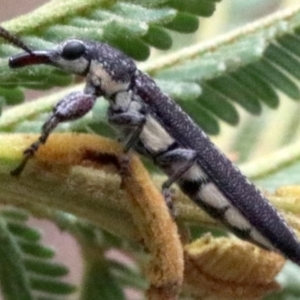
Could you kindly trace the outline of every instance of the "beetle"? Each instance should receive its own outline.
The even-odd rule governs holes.
[[[86,41],[72,38],[58,44],[51,50],[32,50],[17,37],[0,27],[0,36],[26,52],[10,57],[8,65],[12,68],[18,68],[36,64],[48,64],[73,74],[85,77],[86,83],[84,90],[71,93],[62,98],[54,108],[52,113],[43,126],[40,138],[26,149],[21,163],[11,174],[19,176],[27,162],[47,139],[49,135],[59,123],[78,119],[91,110],[98,97],[102,96],[110,102],[107,113],[108,121],[121,132],[125,153],[132,149],[149,158],[168,175],[168,180],[164,182],[162,189],[167,203],[171,207],[169,187],[176,182],[184,193],[211,216],[219,220],[230,230],[239,237],[252,242],[266,249],[276,251],[300,265],[300,242],[293,231],[280,214],[262,194],[210,140],[200,127],[167,95],[163,93],[150,76],[138,70],[133,60],[120,51],[107,44],[94,41]]]

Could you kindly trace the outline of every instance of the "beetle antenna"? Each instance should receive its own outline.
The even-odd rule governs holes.
[[[14,35],[8,31],[4,28],[0,26],[0,36],[9,42],[13,45],[22,49],[26,52],[30,53],[31,55],[32,51],[25,43],[24,43],[15,35]]]

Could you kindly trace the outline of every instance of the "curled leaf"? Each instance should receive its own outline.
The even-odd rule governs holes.
[[[251,300],[260,299],[267,294],[271,292],[279,289],[279,285],[273,280],[281,269],[285,261],[283,257],[273,252],[269,252],[261,249],[249,243],[235,239],[223,238],[213,238],[209,235],[208,235],[190,244],[185,247],[185,271],[184,288],[197,299],[206,300]]]
[[[46,144],[39,149],[35,156],[28,164],[19,179],[13,178],[9,175],[9,170],[19,161],[22,150],[37,139],[37,135],[0,135],[2,159],[0,163],[0,178],[3,183],[1,191],[5,186],[6,194],[2,197],[11,203],[21,207],[27,207],[34,212],[41,205],[48,208],[61,210],[87,219],[93,223],[113,233],[141,242],[145,245],[151,256],[147,271],[147,277],[150,285],[147,295],[149,300],[176,300],[183,280],[183,251],[175,223],[172,219],[161,193],[154,185],[147,171],[137,157],[131,155],[125,172],[122,167],[119,158],[123,153],[121,145],[111,140],[94,135],[80,134],[52,134]],[[31,196],[37,191],[36,197]],[[123,179],[121,184],[120,173]]]
[[[289,224],[294,229],[297,236],[300,237],[300,185],[290,185],[288,186],[282,186],[276,189],[275,194],[268,196],[271,201],[276,207],[284,211],[284,216]]]
[[[183,277],[183,252],[176,225],[171,216],[167,206],[160,192],[153,183],[148,173],[138,159],[132,158],[127,174],[122,173],[123,189],[129,194],[131,210],[133,221],[138,227],[144,243],[152,256],[148,266],[147,275],[150,285],[147,294],[147,299],[152,300],[160,299],[171,300],[176,299],[182,283]]]

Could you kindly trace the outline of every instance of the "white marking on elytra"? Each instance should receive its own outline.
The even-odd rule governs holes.
[[[240,230],[244,230],[246,231],[251,229],[252,227],[250,223],[238,210],[233,207],[231,207],[227,209],[224,215],[224,218],[231,226]]]
[[[208,184],[202,186],[198,193],[198,197],[204,202],[210,206],[217,209],[221,209],[226,207],[231,206],[231,204],[216,186],[214,183],[210,182],[206,183]]]
[[[191,181],[199,181],[203,179],[207,179],[207,177],[205,173],[199,166],[196,162],[191,168],[190,168],[183,174],[182,179],[188,180]]]
[[[224,219],[233,227],[239,230],[246,230],[244,231],[250,230],[250,235],[251,239],[259,244],[264,246],[269,249],[274,249],[274,247],[263,235],[259,233],[243,215],[235,208],[231,205],[229,201],[225,198],[217,187],[212,183],[210,182],[202,186],[198,193],[197,197],[207,204],[213,208],[221,210],[223,208],[228,207],[224,214]]]
[[[146,147],[148,149],[153,151],[154,153],[166,150],[168,147],[174,143],[174,140],[167,132],[152,116],[148,115],[146,118],[146,122],[140,135],[140,139]]]
[[[256,242],[260,245],[262,245],[266,247],[266,248],[271,250],[276,248],[274,246],[267,238],[266,238],[254,228],[253,227],[250,233],[250,237]]]
[[[219,210],[226,209],[224,213],[224,218],[230,226],[239,230],[249,231],[250,236],[255,242],[268,248],[269,249],[274,249],[274,246],[254,228],[248,220],[235,208],[232,205],[213,182],[209,182],[200,186],[196,197],[206,204],[210,206],[214,209]],[[196,163],[183,175],[184,179],[188,180],[197,181],[201,182],[201,179],[207,179],[207,177],[203,170]]]

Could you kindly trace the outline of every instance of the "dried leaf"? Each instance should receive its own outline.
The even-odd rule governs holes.
[[[152,256],[148,266],[147,275],[150,286],[147,292],[147,300],[176,300],[181,287],[183,279],[183,252],[176,225],[171,216],[167,206],[160,192],[155,186],[145,168],[137,158],[133,156],[127,173],[122,172],[123,189],[128,193],[129,197],[133,221],[139,229],[143,242]]]
[[[285,261],[283,257],[275,253],[261,249],[249,243],[235,239],[223,238],[212,238],[210,234],[190,244],[185,247],[185,258],[186,264],[184,285],[185,291],[189,291],[196,299],[207,300],[253,300],[260,299],[270,292],[278,290],[279,286],[274,280],[275,277],[282,268]]]

